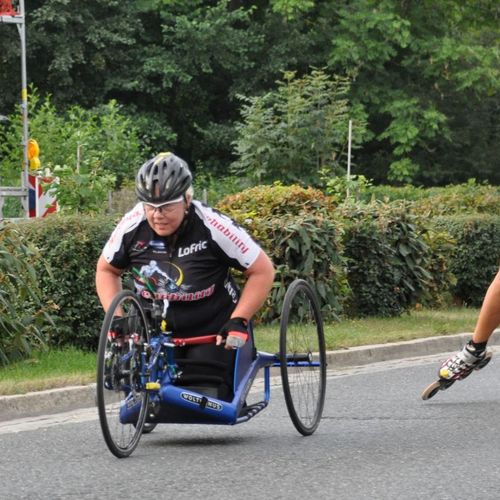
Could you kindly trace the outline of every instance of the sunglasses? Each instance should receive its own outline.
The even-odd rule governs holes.
[[[146,211],[151,212],[168,213],[174,212],[178,206],[176,205],[185,200],[182,196],[179,198],[162,203],[149,203],[143,202],[143,205]]]

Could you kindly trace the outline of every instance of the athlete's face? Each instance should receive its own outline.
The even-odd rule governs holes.
[[[157,235],[161,236],[168,236],[174,233],[180,226],[183,220],[188,205],[183,199],[182,201],[156,206],[144,203],[145,214],[148,222]]]

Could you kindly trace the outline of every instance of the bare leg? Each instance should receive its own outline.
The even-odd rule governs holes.
[[[480,311],[472,339],[476,343],[487,342],[495,329],[500,323],[500,269],[489,287],[486,294]]]

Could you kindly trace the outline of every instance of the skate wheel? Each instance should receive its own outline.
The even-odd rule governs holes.
[[[487,352],[487,353],[484,359],[475,369],[477,370],[485,367],[490,361],[492,357],[492,352]]]
[[[433,397],[441,388],[441,383],[438,381],[436,381],[432,383],[427,387],[424,390],[421,394],[421,396],[423,400],[427,400]]]

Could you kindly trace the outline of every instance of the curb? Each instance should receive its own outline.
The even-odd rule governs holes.
[[[457,351],[463,347],[464,343],[470,339],[472,333],[463,333],[454,335],[441,336],[387,344],[380,344],[355,347],[327,352],[327,362],[330,369],[343,368],[399,359],[426,356]],[[84,386],[75,386],[11,396],[0,396],[0,422],[15,419],[60,413],[95,406],[95,384]],[[500,345],[500,329],[494,332],[487,345]]]
[[[341,368],[353,366],[359,366],[377,362],[389,361],[399,359],[435,355],[442,353],[447,353],[460,350],[471,337],[473,333],[460,333],[460,334],[440,336],[393,343],[354,347],[341,350],[331,351],[327,353],[327,360],[330,368]],[[488,346],[500,345],[500,329],[494,331],[488,342]]]
[[[95,406],[95,383],[87,386],[72,386],[68,387],[28,393],[20,395],[4,396],[0,396],[0,426],[3,421],[21,418],[36,417],[43,415],[49,415]]]

